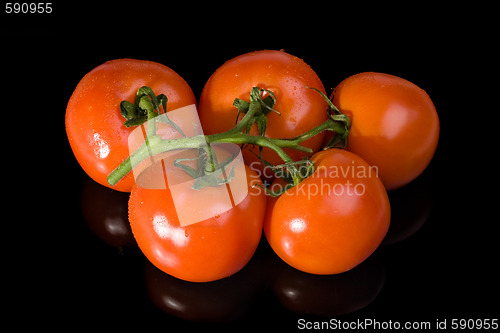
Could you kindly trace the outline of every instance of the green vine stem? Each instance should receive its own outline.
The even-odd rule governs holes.
[[[261,95],[263,89],[254,86],[250,95],[250,103],[235,99],[235,104],[244,104],[244,117],[231,129],[225,132],[211,135],[200,135],[175,139],[163,139],[154,132],[154,127],[148,125],[148,136],[143,144],[109,174],[107,178],[108,183],[113,186],[132,170],[131,158],[135,161],[143,161],[151,156],[170,151],[182,149],[204,149],[208,157],[205,167],[205,173],[214,172],[216,168],[211,151],[210,145],[216,143],[248,144],[271,149],[279,155],[291,177],[295,186],[306,177],[297,168],[297,164],[282,148],[289,148],[299,150],[304,152],[313,153],[311,149],[299,144],[324,131],[331,131],[337,133],[336,137],[341,138],[341,146],[345,144],[350,126],[350,119],[345,115],[341,114],[337,109],[332,113],[330,109],[328,119],[321,124],[301,135],[291,139],[269,138],[264,136],[264,132],[259,129],[260,135],[252,135],[248,134],[251,125],[255,123],[258,118],[260,122],[274,105],[275,99],[271,92],[272,98],[262,100]],[[130,126],[140,125],[147,120],[152,120],[161,113],[159,107],[161,103],[166,112],[166,97],[162,95],[156,96],[149,87],[142,87],[137,93],[142,95],[136,98],[136,105],[128,102],[122,102],[121,106],[122,112]],[[175,123],[168,123],[175,128],[179,129]],[[322,95],[326,100],[327,98],[323,93]]]

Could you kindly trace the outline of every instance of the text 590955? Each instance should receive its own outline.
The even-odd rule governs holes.
[[[52,7],[52,3],[13,3],[7,2],[5,5],[5,13],[10,14],[48,14],[52,13],[53,9]]]

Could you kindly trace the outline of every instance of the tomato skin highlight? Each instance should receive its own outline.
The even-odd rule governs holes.
[[[374,252],[387,233],[390,222],[390,206],[386,191],[381,181],[375,175],[375,170],[370,171],[370,165],[357,155],[344,150],[330,149],[315,154],[312,158],[316,168],[314,173],[295,187],[287,191],[278,198],[269,197],[264,225],[264,232],[269,243],[278,256],[291,266],[304,272],[321,275],[342,273],[358,265]],[[276,179],[271,188],[284,184],[282,179]]]
[[[378,167],[381,179],[388,190],[400,188],[410,182],[423,172],[431,161],[437,147],[440,127],[437,112],[430,98],[425,91],[409,81],[396,76],[380,73],[367,72],[354,75],[341,82],[335,89],[333,102],[340,110],[351,118],[352,124],[346,149],[360,156],[369,163]]]
[[[200,98],[199,109],[200,120],[205,134],[212,134],[224,132],[235,126],[237,115],[237,110],[233,105],[234,99],[238,98],[248,102],[251,89],[256,86],[273,91],[277,100],[274,109],[282,114],[271,112],[267,115],[268,121],[265,137],[274,138],[292,138],[302,134],[320,124],[327,119],[326,103],[319,93],[305,87],[313,87],[325,92],[324,86],[314,70],[301,59],[283,51],[269,50],[263,50],[240,55],[226,62],[214,72],[205,85]],[[320,149],[325,134],[320,133],[302,144],[316,152]],[[263,158],[275,165],[284,163],[273,150],[263,148]],[[243,154],[246,164],[260,163],[259,158],[248,149],[244,149]],[[291,149],[285,149],[286,153],[293,159],[298,160],[309,154]],[[250,133],[254,135],[259,135],[255,124]],[[251,149],[258,154],[258,148]]]
[[[246,265],[254,253],[259,243],[262,233],[262,225],[265,212],[266,200],[265,192],[254,184],[262,184],[257,174],[245,165],[248,182],[248,194],[246,198],[233,208],[209,219],[183,227],[179,223],[172,198],[168,189],[162,190],[145,189],[135,186],[132,190],[129,202],[129,218],[134,236],[140,248],[150,262],[166,273],[180,279],[193,282],[205,282],[218,280],[229,276],[237,272]],[[187,202],[184,204],[196,207],[196,203]]]
[[[119,59],[109,61],[97,67],[82,78],[73,93],[68,103],[66,113],[66,130],[72,150],[77,160],[86,173],[94,180],[102,185],[124,192],[130,192],[135,180],[132,173],[128,174],[114,186],[110,186],[107,181],[107,175],[129,156],[128,137],[134,128],[126,128],[120,110],[120,102],[124,100],[134,102],[137,90],[146,84],[159,94],[164,93],[168,98],[167,110],[173,110],[187,105],[196,104],[196,100],[190,87],[178,74],[168,67],[155,62],[131,59]]]

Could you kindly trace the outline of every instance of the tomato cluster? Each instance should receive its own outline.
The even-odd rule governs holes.
[[[129,200],[129,220],[137,244],[149,260],[164,272],[184,280],[198,282],[218,280],[233,274],[245,266],[256,250],[263,231],[270,245],[282,260],[299,270],[314,274],[334,274],[347,271],[358,265],[374,252],[387,233],[390,222],[390,207],[387,191],[404,186],[422,173],[434,155],[439,136],[439,120],[432,101],[422,89],[399,77],[378,73],[362,73],[347,78],[336,87],[329,101],[322,82],[313,69],[302,60],[283,51],[266,50],[248,53],[229,60],[214,72],[203,89],[198,106],[198,115],[206,139],[222,140],[220,133],[235,134],[227,141],[242,144],[246,179],[245,197],[230,209],[221,209],[204,221],[183,226],[173,205],[182,204],[187,210],[195,211],[199,203],[179,197],[168,188],[144,188],[135,183],[131,172],[110,186],[108,175],[120,166],[126,164],[129,156],[128,138],[133,129],[124,125],[125,116],[122,101],[137,102],[136,91],[145,86],[169,99],[164,112],[195,104],[196,100],[188,84],[170,68],[153,62],[128,59],[113,60],[95,68],[81,80],[69,101],[66,113],[66,129],[71,147],[78,161],[87,174],[97,182],[119,191],[131,192]],[[290,182],[290,170],[305,160],[306,172],[299,171]],[[342,117],[349,120],[341,131],[328,126]],[[259,110],[251,120],[252,96]],[[235,131],[235,125],[244,121],[247,126],[240,131]],[[250,108],[247,103],[249,91],[259,92],[259,96],[251,95]],[[160,111],[155,95],[150,94],[151,102]],[[339,147],[337,137],[342,135],[348,139]],[[183,165],[182,170],[193,174],[194,167]],[[230,188],[230,181],[218,185]],[[192,190],[212,193],[204,188]]]

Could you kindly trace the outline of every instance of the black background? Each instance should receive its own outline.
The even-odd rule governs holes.
[[[2,50],[3,184],[2,252],[7,306],[18,327],[34,325],[50,328],[102,328],[120,330],[141,326],[141,331],[217,329],[269,329],[297,330],[297,320],[322,321],[334,318],[345,321],[369,318],[381,321],[429,321],[435,329],[436,320],[446,320],[449,329],[452,319],[499,318],[498,227],[497,133],[490,127],[497,119],[498,103],[494,101],[496,68],[493,64],[495,27],[486,15],[492,8],[430,8],[421,3],[384,7],[379,4],[344,8],[337,5],[301,4],[294,5],[246,4],[242,9],[223,4],[155,5],[149,3],[112,5],[56,1],[51,15],[28,14],[7,15],[2,11]],[[263,240],[251,264],[234,277],[214,284],[194,285],[177,281],[155,271],[134,245],[119,250],[96,232],[84,210],[115,194],[97,187],[97,192],[84,192],[93,186],[72,155],[63,125],[66,103],[81,78],[94,67],[114,58],[135,58],[156,61],[175,69],[191,86],[197,98],[210,74],[227,60],[244,52],[265,49],[282,49],[304,59],[319,75],[328,91],[349,75],[365,71],[385,72],[406,78],[427,91],[436,106],[442,124],[437,154],[424,174],[408,187],[391,194],[395,216],[388,241],[380,247],[368,262],[346,276],[319,278],[296,272],[281,263]],[[153,293],[170,305],[187,311],[168,314],[149,297],[153,286],[159,287]],[[126,215],[126,197],[119,197],[113,205],[114,216]]]

